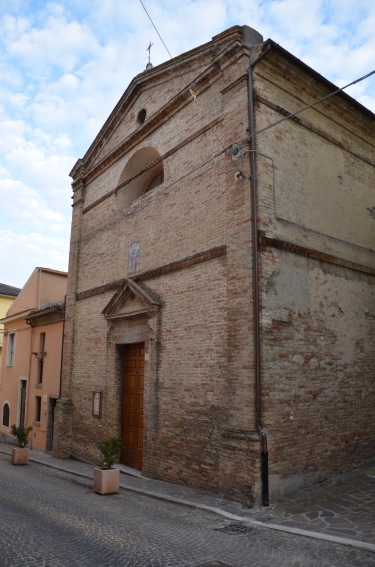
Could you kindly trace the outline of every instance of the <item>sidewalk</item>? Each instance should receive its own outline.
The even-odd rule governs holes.
[[[246,509],[239,503],[224,500],[212,493],[147,478],[126,467],[119,465],[121,472],[121,488],[179,504],[200,508],[220,515],[234,523],[245,522],[265,527],[351,546],[375,552],[375,462],[363,467],[312,487],[304,489],[280,499],[266,508]],[[32,449],[29,456],[30,463],[36,463],[88,479],[92,479],[93,465],[71,459],[67,460],[56,459],[49,454]],[[0,453],[11,454],[12,445],[0,444]]]

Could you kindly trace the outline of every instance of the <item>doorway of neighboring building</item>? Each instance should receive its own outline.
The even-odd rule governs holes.
[[[140,470],[142,469],[143,455],[143,423],[144,379],[144,343],[125,345],[124,358],[123,394],[122,407],[122,437],[125,447],[121,455],[121,463],[133,468]]]
[[[53,447],[53,440],[54,420],[54,416],[56,404],[57,399],[49,397],[48,402],[48,414],[47,421],[46,444],[46,451],[52,451]]]
[[[27,385],[27,380],[22,380],[21,378],[20,383],[19,408],[19,423],[20,427],[25,425],[26,403]]]

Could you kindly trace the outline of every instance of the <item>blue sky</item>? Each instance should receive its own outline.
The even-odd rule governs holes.
[[[152,41],[151,60],[154,65],[164,62],[169,56],[138,0],[59,0],[52,2],[37,0],[0,0],[0,242],[0,282],[22,287],[36,266],[67,270],[71,213],[71,191],[69,173],[78,158],[83,156],[121,95],[133,77],[144,70],[147,60],[147,45]],[[173,57],[208,41],[215,35],[233,25],[248,25],[258,30],[265,39],[271,38],[338,86],[342,86],[375,69],[375,2],[370,0],[217,0],[142,0]],[[375,112],[375,75],[349,89],[347,93]]]

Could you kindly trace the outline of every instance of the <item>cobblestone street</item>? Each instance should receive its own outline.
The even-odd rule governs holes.
[[[69,567],[73,566],[88,567],[124,566],[135,567],[305,567],[360,567],[375,566],[375,555],[367,551],[232,521],[208,512],[171,503],[122,490],[119,495],[105,497],[94,494],[90,480],[75,476],[34,463],[21,467],[12,467],[8,455],[0,454],[0,504],[2,512],[0,526],[0,567]]]

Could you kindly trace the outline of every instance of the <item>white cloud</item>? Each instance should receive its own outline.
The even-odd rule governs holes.
[[[63,271],[67,271],[68,267],[68,248],[66,244],[66,238],[46,235],[40,232],[32,232],[27,234],[0,229],[0,241],[2,245],[0,248],[0,264],[2,267],[2,279],[4,283],[18,287],[22,287],[30,276],[35,267],[44,267]],[[3,267],[11,266],[11,269],[4,270]]]
[[[10,152],[13,148],[24,145],[24,137],[26,128],[26,124],[21,120],[14,120],[8,119],[0,121],[0,152],[3,154]]]
[[[324,25],[321,20],[321,0],[311,0],[308,2],[300,2],[300,0],[278,0],[270,4],[268,11],[267,9],[269,19],[272,21],[274,26],[279,30],[279,34],[285,34],[287,38],[293,38],[293,42],[304,41],[311,39],[317,35],[317,30],[325,35]]]
[[[61,212],[50,208],[45,201],[40,193],[19,181],[12,180],[11,178],[6,176],[6,171],[4,176],[0,181],[0,197],[2,205],[2,212],[3,218],[9,219],[2,222],[3,227],[15,227],[22,232],[31,232],[37,230],[41,230],[46,233],[50,230],[54,232],[58,231],[62,233],[66,236],[69,235],[69,217]]]
[[[62,134],[55,138],[40,129],[33,129],[24,122],[19,120],[15,121],[8,120],[0,122],[0,148],[1,164],[9,173],[9,180],[1,179],[0,192],[4,191],[7,183],[18,183],[22,187],[34,188],[33,192],[49,204],[50,209],[60,209],[64,215],[70,214],[70,207],[69,198],[71,194],[69,172],[77,159],[68,153],[71,148],[72,141],[69,136]],[[16,202],[19,194],[19,188],[11,197],[9,193],[9,199]]]
[[[4,283],[22,286],[36,265],[66,270],[71,211],[71,193],[69,173],[76,160],[84,154],[133,77],[145,69],[148,55],[146,48],[152,41],[151,62],[156,65],[170,59],[167,51],[139,2],[111,0],[57,0],[53,2],[36,2],[13,0],[2,5],[0,17],[0,193],[2,214],[0,260]],[[375,68],[373,57],[375,50],[375,5],[373,0],[311,0],[307,3],[300,0],[187,0],[172,3],[168,0],[143,0],[147,9],[172,55],[176,56],[205,42],[232,25],[250,25],[266,38],[271,38],[335,84],[342,86]],[[375,111],[375,76],[352,87],[347,92]]]
[[[62,13],[49,16],[41,29],[31,26],[31,20],[26,24],[24,20],[18,34],[14,32],[10,34],[7,50],[10,55],[18,60],[19,64],[30,72],[46,70],[50,67],[57,67],[65,72],[71,71],[79,62],[81,58],[87,56],[96,49],[97,44],[94,36],[86,26],[75,21],[68,22],[64,15]],[[14,28],[17,28],[18,21],[13,17]]]

